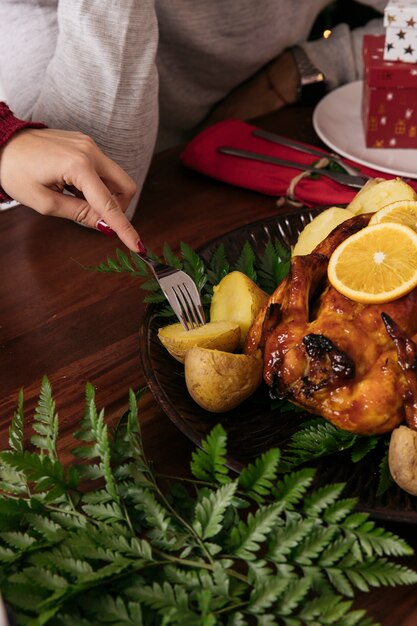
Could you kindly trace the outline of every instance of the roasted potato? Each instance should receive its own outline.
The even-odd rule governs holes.
[[[179,322],[163,327],[158,330],[158,336],[161,342],[171,355],[180,362],[184,363],[186,353],[191,347],[196,346],[222,350],[226,352],[231,352],[237,349],[240,344],[241,331],[238,323],[229,321],[218,321],[207,323],[203,326],[186,331]]]
[[[319,214],[302,230],[292,251],[292,255],[305,255],[310,254],[319,243],[324,240],[333,229],[341,223],[352,217],[353,213],[344,208],[336,207],[330,207]]]
[[[400,178],[391,179],[380,179],[382,178],[371,179],[367,182],[348,205],[347,209],[356,215],[366,213],[374,212],[388,204],[400,200],[417,200],[417,195],[413,188]]]
[[[208,411],[218,413],[231,410],[248,398],[258,387],[262,379],[263,363],[261,357],[230,353],[198,347],[194,347],[187,351],[185,359],[185,378],[188,391],[195,402]]]
[[[402,425],[392,431],[389,446],[388,462],[391,475],[400,488],[412,495],[417,495],[417,432],[404,425]]]
[[[222,320],[232,322],[239,324],[241,331],[240,345],[243,346],[246,335],[253,321],[261,307],[264,305],[268,297],[250,278],[241,272],[237,271],[233,271],[225,276],[213,290],[213,295],[210,310],[210,320],[213,322]]]

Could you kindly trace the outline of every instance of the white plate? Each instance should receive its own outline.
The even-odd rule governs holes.
[[[362,81],[356,81],[343,86],[327,94],[316,107],[313,114],[313,124],[317,134],[323,142],[336,152],[358,163],[378,170],[387,173],[404,177],[417,178],[417,150],[411,149],[374,149],[366,147],[361,115],[362,93]]]

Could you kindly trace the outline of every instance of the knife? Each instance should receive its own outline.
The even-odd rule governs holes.
[[[297,142],[286,137],[260,129],[255,129],[252,133],[253,136],[259,137],[280,145],[296,149],[296,150],[323,158],[327,158],[335,163],[345,170],[346,173],[355,176],[358,174],[358,170],[344,163],[339,155],[323,151],[319,149],[311,148]]]
[[[264,162],[284,167],[288,167],[322,175],[327,177],[341,184],[356,188],[362,188],[365,183],[369,180],[369,177],[359,174],[354,176],[344,173],[332,171],[315,167],[311,165],[307,165],[281,159],[271,156],[261,154],[226,146],[222,146],[217,149],[219,153],[242,158]]]

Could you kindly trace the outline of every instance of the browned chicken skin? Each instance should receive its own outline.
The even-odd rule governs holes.
[[[397,300],[386,304],[368,305],[352,301],[335,290],[327,281],[327,265],[331,253],[346,237],[366,226],[370,218],[369,214],[355,217],[337,227],[310,255],[293,257],[289,276],[278,287],[250,329],[246,342],[245,351],[251,354],[260,347],[264,356],[264,377],[273,397],[289,399],[313,413],[321,415],[340,428],[359,434],[371,434],[389,432],[405,420],[413,428],[417,429],[417,348],[413,338],[417,331],[417,289]]]

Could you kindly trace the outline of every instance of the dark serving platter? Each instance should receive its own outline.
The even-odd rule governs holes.
[[[228,466],[237,472],[246,464],[271,447],[282,447],[297,429],[304,415],[292,412],[283,413],[272,409],[266,386],[261,386],[255,394],[234,410],[219,414],[210,413],[199,407],[192,399],[187,392],[182,365],[170,356],[157,337],[158,328],[163,324],[154,306],[148,306],[140,330],[140,353],[146,381],[157,402],[172,421],[197,446],[219,421],[228,433]],[[359,498],[359,508],[375,518],[397,522],[417,523],[417,498],[409,495],[394,485],[383,496],[377,497],[378,471],[378,461],[368,456],[361,462],[355,464],[349,461],[348,453],[344,452],[327,457],[314,464],[317,468],[317,483],[324,484],[331,482],[346,482],[345,496]],[[198,251],[201,257],[207,262],[219,244],[224,244],[229,259],[232,263],[240,254],[244,243],[248,241],[256,252],[263,253],[268,240],[277,240],[289,248],[294,244],[300,231],[323,209],[304,209],[295,211],[240,227],[210,242]]]

